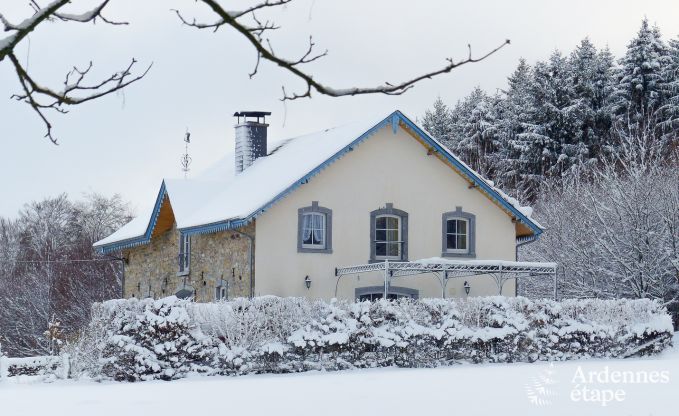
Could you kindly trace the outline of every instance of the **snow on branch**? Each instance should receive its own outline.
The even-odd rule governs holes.
[[[29,4],[33,8],[34,14],[19,24],[12,24],[0,13],[0,21],[4,26],[4,31],[13,33],[4,39],[0,39],[0,62],[7,58],[11,61],[23,92],[12,95],[13,99],[27,103],[41,119],[46,126],[46,136],[52,143],[57,144],[57,140],[52,133],[52,125],[43,110],[54,110],[60,113],[68,112],[64,107],[78,105],[104,96],[120,90],[144,77],[151,68],[151,64],[139,75],[134,75],[132,70],[137,61],[133,59],[127,67],[102,80],[89,84],[85,84],[85,79],[92,68],[92,62],[83,71],[75,67],[67,74],[63,90],[59,91],[42,85],[32,78],[16,56],[15,47],[42,22],[55,20],[76,22],[80,23],[95,22],[97,18],[108,24],[117,25],[124,25],[128,22],[116,22],[105,18],[102,14],[103,9],[108,5],[110,0],[104,0],[91,10],[79,14],[65,13],[59,12],[71,0],[55,0],[43,8],[36,0],[31,0]]]
[[[349,96],[371,94],[402,95],[417,83],[449,72],[458,67],[466,64],[479,62],[489,57],[510,43],[509,39],[478,58],[473,57],[470,45],[467,58],[457,61],[450,58],[446,58],[446,64],[440,68],[414,77],[408,80],[395,84],[387,82],[379,86],[367,87],[335,88],[317,81],[312,74],[299,67],[304,64],[310,63],[327,55],[327,51],[320,53],[314,53],[315,44],[310,36],[308,50],[299,59],[286,59],[275,53],[268,38],[262,36],[268,32],[280,28],[272,22],[268,21],[263,22],[258,19],[254,12],[260,10],[285,5],[293,0],[267,1],[239,12],[227,11],[221,6],[217,0],[200,0],[206,5],[219,17],[214,23],[203,23],[184,18],[178,10],[174,10],[183,24],[200,29],[211,29],[215,31],[226,24],[241,33],[257,51],[257,59],[254,70],[250,73],[250,77],[256,75],[261,59],[274,63],[306,82],[306,91],[298,93],[288,93],[283,86],[283,101],[299,99],[311,96],[312,91],[333,97]],[[239,18],[250,17],[254,25],[243,22]]]
[[[56,17],[64,21],[73,21],[82,23],[91,22],[89,21],[95,22],[97,17],[106,23],[114,25],[127,25],[129,22],[118,22],[112,21],[106,18],[102,15],[102,11],[104,7],[108,4],[110,0],[105,0],[93,9],[87,12],[79,14],[55,13]]]
[[[13,98],[29,104],[46,126],[46,136],[54,143],[58,142],[52,134],[52,126],[45,114],[48,109],[63,113],[67,112],[65,107],[84,103],[120,90],[144,77],[151,66],[136,76],[131,72],[136,62],[134,58],[128,67],[99,82],[86,84],[85,79],[92,68],[91,64],[84,70],[75,68],[67,74],[63,90],[58,90],[42,85],[32,77],[17,58],[15,48],[37,27],[45,21],[86,23],[100,20],[108,24],[122,25],[128,22],[116,22],[105,18],[102,13],[111,0],[98,0],[95,7],[82,13],[68,13],[62,9],[72,1],[68,0],[54,0],[42,7],[37,0],[28,0],[34,14],[17,25],[11,22],[0,13],[0,23],[10,35],[0,40],[0,63],[8,57],[17,75],[22,92],[15,94]],[[261,60],[270,61],[305,82],[306,90],[288,93],[283,86],[283,101],[311,97],[312,92],[334,97],[374,94],[400,95],[412,88],[416,83],[447,73],[460,66],[482,61],[509,44],[509,40],[477,58],[473,56],[469,46],[469,54],[465,59],[457,60],[448,57],[443,65],[439,68],[398,83],[385,82],[381,85],[366,87],[336,88],[316,80],[313,74],[305,70],[305,65],[316,61],[326,56],[328,51],[316,52],[316,44],[310,35],[306,51],[296,58],[285,58],[275,52],[270,39],[265,36],[281,27],[271,21],[258,19],[257,13],[287,5],[294,0],[263,0],[250,7],[236,11],[227,11],[218,0],[199,0],[209,7],[216,16],[216,21],[204,23],[184,18],[178,10],[174,10],[183,24],[199,29],[217,30],[223,26],[231,27],[245,37],[257,53],[257,59],[250,77],[256,76]]]

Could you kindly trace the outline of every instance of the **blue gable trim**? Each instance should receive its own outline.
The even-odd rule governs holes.
[[[150,243],[151,236],[156,225],[162,205],[167,193],[165,182],[163,181],[160,188],[149,223],[145,232],[144,235],[137,237],[120,241],[113,243],[97,247],[97,252],[104,254],[146,244]]]
[[[401,120],[411,129],[415,132],[426,142],[441,154],[463,174],[469,180],[476,186],[483,190],[490,197],[513,214],[517,219],[525,224],[533,230],[536,236],[542,234],[542,229],[501,196],[501,195],[474,172],[455,157],[446,149],[434,140],[426,133],[399,111],[394,112],[398,113]]]

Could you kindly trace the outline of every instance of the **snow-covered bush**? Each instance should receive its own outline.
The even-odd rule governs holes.
[[[7,377],[27,377],[34,380],[51,381],[57,379],[64,379],[69,377],[69,368],[70,358],[66,353],[61,356],[42,356],[15,358],[10,358],[0,355],[0,380]]]
[[[170,380],[184,377],[188,372],[201,369],[202,359],[209,350],[202,342],[204,338],[190,318],[187,309],[189,301],[169,297],[158,300],[146,299],[140,300],[134,299],[109,301],[95,307],[103,308],[103,313],[97,314],[107,320],[106,339],[101,349],[102,375],[120,381],[132,381],[156,379]]]
[[[561,302],[499,297],[459,299],[435,299],[364,302],[326,301],[268,297],[204,304],[194,303],[172,297],[159,300],[115,300],[96,305],[92,324],[82,333],[80,341],[65,348],[73,357],[72,374],[131,381],[180,378],[191,372],[231,375],[255,373],[285,373],[321,369],[330,370],[392,366],[407,367],[430,367],[462,362],[531,362],[539,360],[565,360],[583,358],[618,358],[659,353],[672,342],[672,325],[669,315],[659,302],[650,300],[568,300]]]

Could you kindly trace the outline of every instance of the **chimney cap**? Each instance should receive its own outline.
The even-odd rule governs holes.
[[[257,111],[241,111],[239,112],[235,112],[233,116],[238,118],[238,123],[241,124],[241,117],[243,117],[243,122],[248,122],[247,118],[249,117],[256,118],[256,123],[260,123],[265,124],[266,122],[266,116],[271,115],[271,112]]]
[[[236,112],[232,115],[235,117],[255,117],[259,118],[260,117],[264,117],[272,114],[271,112],[257,111],[242,111],[240,112]]]

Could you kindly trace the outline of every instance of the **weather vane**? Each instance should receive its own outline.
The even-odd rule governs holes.
[[[188,152],[188,146],[190,142],[190,133],[187,128],[184,139],[185,145],[185,152],[182,156],[180,161],[184,175],[185,179],[186,179],[190,170],[189,166],[190,166],[192,160]]]

